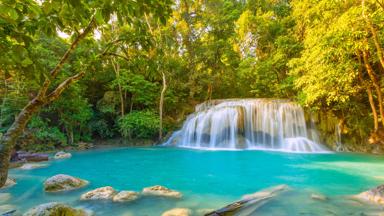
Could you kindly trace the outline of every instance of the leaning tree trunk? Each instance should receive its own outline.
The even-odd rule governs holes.
[[[95,20],[94,15],[82,33],[78,35],[56,65],[50,72],[50,77],[46,78],[37,95],[37,96],[28,103],[17,116],[11,126],[0,140],[0,188],[4,185],[7,179],[8,175],[8,170],[11,153],[15,145],[17,140],[22,134],[26,126],[33,115],[39,111],[42,106],[55,100],[61,95],[64,90],[68,88],[71,84],[77,81],[82,78],[85,74],[83,71],[70,77],[65,80],[57,86],[54,90],[49,93],[47,93],[50,86],[51,86],[52,82],[57,76],[72,53],[76,48],[82,39],[84,39],[93,29],[95,25]]]
[[[367,50],[363,50],[363,58],[366,69],[369,76],[376,91],[377,96],[381,121],[384,128],[384,113],[382,97],[381,87],[379,82],[369,62]]]
[[[163,130],[163,111],[164,97],[167,87],[166,79],[165,74],[163,71],[162,74],[163,85],[160,97],[159,108],[159,115],[160,119],[159,128],[159,140],[163,139],[162,138]]]
[[[372,92],[372,88],[368,82],[364,80],[362,71],[363,71],[362,67],[363,64],[361,58],[360,51],[357,55],[359,63],[358,76],[359,80],[364,88],[365,88],[367,93],[369,102],[373,116],[374,124],[374,133],[377,133],[378,129],[378,115],[374,101],[374,100]]]
[[[33,115],[35,113],[45,104],[40,98],[36,97],[29,103],[23,109],[18,115],[15,120],[11,126],[3,136],[0,140],[0,188],[4,185],[7,179],[8,175],[8,170],[11,153],[15,145],[17,138],[22,135],[24,129],[29,121]]]

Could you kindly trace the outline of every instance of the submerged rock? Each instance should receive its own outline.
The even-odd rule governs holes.
[[[190,209],[184,208],[175,208],[170,210],[169,210],[163,213],[162,216],[188,216],[192,215],[192,211]]]
[[[24,164],[20,167],[18,168],[25,170],[29,170],[33,169],[42,168],[48,166],[47,164],[41,163],[26,163]]]
[[[215,211],[215,209],[197,209],[196,212],[197,215],[205,215],[211,212]]]
[[[15,179],[11,178],[8,177],[3,187],[1,187],[1,189],[6,188],[8,188],[14,186],[16,184],[17,184]]]
[[[311,194],[311,199],[315,200],[324,201],[328,200],[328,197],[324,196],[326,195],[318,194]]]
[[[248,194],[243,196],[242,199],[246,200],[258,198],[265,198],[274,196],[279,192],[286,190],[289,188],[287,185],[283,184],[284,185],[279,185],[256,192],[252,194]]]
[[[113,196],[112,200],[115,202],[126,202],[133,201],[139,198],[139,193],[132,191],[120,191],[120,192]]]
[[[93,214],[82,209],[76,209],[64,204],[55,202],[50,202],[52,203],[48,203],[42,204],[31,209],[26,212],[23,216],[74,216],[88,216]]]
[[[71,153],[66,152],[62,151],[58,152],[54,155],[54,159],[63,159],[70,158],[72,157]]]
[[[116,195],[117,191],[113,188],[111,186],[108,186],[104,187],[98,188],[81,195],[81,200],[102,200],[111,199]]]
[[[180,198],[182,197],[182,193],[178,192],[179,191],[172,190],[163,186],[157,185],[155,186],[148,187],[143,189],[142,193],[143,195],[158,196],[168,197],[175,198]]]
[[[88,183],[88,181],[75,177],[63,174],[58,174],[47,179],[44,183],[44,190],[47,192],[55,192],[72,190],[80,188],[86,186]]]
[[[357,195],[356,195],[353,197],[362,200],[379,204],[384,204],[384,185],[381,185],[377,187],[361,193]]]
[[[0,193],[0,203],[3,203],[7,201],[11,198],[11,194],[9,193]]]
[[[5,205],[0,205],[0,215],[6,215],[4,216],[11,215],[15,212],[16,212],[16,206],[11,205],[7,204],[3,204]]]

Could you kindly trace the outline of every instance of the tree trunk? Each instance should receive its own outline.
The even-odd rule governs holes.
[[[92,31],[95,26],[95,20],[94,16],[92,16],[89,23],[82,33],[79,34],[75,39],[51,72],[50,73],[50,77],[46,78],[38,93],[36,97],[29,102],[16,117],[15,120],[11,126],[0,140],[0,187],[4,186],[8,176],[8,172],[9,162],[11,155],[13,149],[16,143],[17,138],[22,134],[25,128],[29,121],[36,112],[44,105],[57,99],[61,95],[64,90],[74,82],[82,78],[86,74],[83,72],[79,73],[67,79],[57,86],[52,92],[47,95],[48,88],[49,88],[52,82],[57,76],[72,53],[78,45],[82,39],[83,39]]]
[[[120,80],[120,67],[119,63],[116,63],[113,59],[111,60],[116,76],[116,77],[118,80],[118,86],[120,101],[121,118],[122,117],[124,117],[125,113],[125,107],[124,92],[122,90],[121,84],[119,78]]]
[[[160,125],[159,126],[159,140],[163,139],[162,138],[163,130],[163,111],[164,97],[167,87],[166,79],[165,74],[166,73],[162,72],[162,77],[163,85],[160,97],[159,108]]]
[[[384,128],[384,119],[383,121],[384,114],[382,100],[382,95],[381,88],[379,82],[376,77],[376,75],[373,70],[369,62],[367,50],[363,50],[363,58],[365,66],[367,70],[367,72],[371,80],[376,91],[376,92],[378,99],[379,109],[381,122],[382,122]]]
[[[375,134],[378,130],[378,116],[377,111],[375,106],[371,88],[370,84],[365,81],[362,74],[362,63],[360,53],[358,53],[359,66],[358,75],[359,80],[363,86],[366,90],[368,95],[368,97],[374,120],[374,132]]]
[[[44,105],[44,101],[37,97],[28,103],[18,115],[15,120],[11,126],[3,136],[0,140],[0,188],[4,185],[7,179],[8,175],[8,171],[9,163],[12,151],[15,145],[17,138],[22,135],[24,129],[29,121],[32,117],[34,113],[38,112],[39,109]]]
[[[379,38],[376,30],[372,22],[365,12],[365,0],[362,0],[362,15],[366,22],[368,26],[367,29],[369,28],[368,32],[369,31],[370,31],[372,35],[377,52],[378,58],[383,69],[384,69],[384,61],[383,50],[381,46]],[[380,4],[380,6],[382,6],[379,1],[376,2]]]
[[[383,69],[384,69],[384,61],[383,50],[381,46],[377,32],[371,21],[367,18],[367,22],[368,24],[373,37],[374,42],[376,49],[378,57],[378,58]]]

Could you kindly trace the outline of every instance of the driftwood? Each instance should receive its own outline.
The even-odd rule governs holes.
[[[258,208],[277,195],[278,193],[286,191],[289,187],[285,185],[278,185],[278,186],[270,188],[257,192],[253,194],[242,196],[244,197],[240,200],[214,211],[204,215],[206,216],[246,216],[250,215],[255,212]]]

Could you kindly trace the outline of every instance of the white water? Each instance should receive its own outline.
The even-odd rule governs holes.
[[[328,150],[319,143],[317,133],[315,128],[307,128],[303,110],[298,104],[286,100],[264,99],[235,99],[233,100],[216,100],[200,104],[196,107],[196,111],[187,118],[181,130],[174,133],[164,145],[173,145],[181,147],[209,149],[255,149],[272,150],[292,152],[327,152]],[[309,127],[314,127],[311,123]]]

